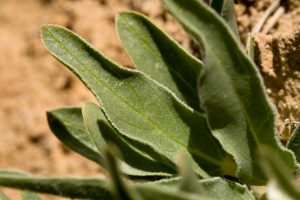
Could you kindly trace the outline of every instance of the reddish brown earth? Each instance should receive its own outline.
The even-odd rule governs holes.
[[[126,66],[132,65],[121,46],[114,28],[114,17],[118,12],[133,9],[144,13],[170,34],[187,49],[194,49],[194,44],[188,38],[182,29],[162,8],[158,0],[40,0],[0,0],[0,131],[0,168],[12,168],[22,170],[41,175],[90,175],[101,174],[101,170],[98,166],[65,148],[51,133],[47,125],[45,112],[58,107],[76,105],[80,105],[86,101],[95,101],[95,99],[79,80],[48,54],[40,42],[39,29],[44,24],[59,24],[67,27],[78,33],[110,58]],[[298,0],[290,0],[288,10],[271,31],[269,36],[259,34],[254,36],[259,48],[256,61],[259,65],[268,89],[268,93],[278,109],[280,121],[287,118],[300,119],[299,107],[300,97],[299,71],[300,57],[300,34],[297,30],[300,26],[300,4]],[[248,6],[241,4],[236,6],[240,31],[243,39],[257,21],[272,0],[256,0]],[[8,190],[8,194],[12,195],[13,199],[19,199],[14,191]],[[43,199],[60,199],[47,196]]]

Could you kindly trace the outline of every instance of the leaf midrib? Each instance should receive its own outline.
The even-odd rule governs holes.
[[[179,141],[176,139],[170,134],[163,129],[162,129],[148,117],[145,115],[139,112],[133,107],[125,100],[114,92],[111,88],[96,75],[91,71],[90,72],[89,68],[74,56],[54,35],[47,27],[46,30],[51,37],[59,44],[60,44],[63,49],[70,55],[81,65],[82,65],[86,72],[90,73],[93,76],[101,83],[114,95],[121,100],[131,109],[142,116],[152,125],[158,130],[163,133],[176,143],[183,147],[185,150],[189,151],[188,147],[187,147]],[[222,162],[218,160],[206,155],[201,152],[197,151],[196,155],[197,155],[210,162],[216,164],[220,166],[222,166]],[[96,51],[88,45],[84,43],[88,48],[94,51]],[[140,73],[136,71],[132,71],[132,73],[140,74]],[[97,96],[92,89],[91,90],[96,96],[98,98]],[[72,33],[67,30],[65,31],[67,31],[72,34]],[[133,138],[131,138],[135,140],[137,139]],[[58,60],[60,60],[64,63],[61,59]],[[101,99],[98,100],[101,102]],[[87,84],[86,85],[90,88]],[[67,63],[66,66],[68,66]]]
[[[91,71],[90,71],[88,67],[79,60],[63,45],[52,33],[52,32],[47,29],[47,31],[57,43],[59,43],[64,50],[75,59],[78,63],[82,65],[86,72],[90,73],[93,76],[101,83],[114,95],[121,100],[131,109],[142,116],[152,125],[157,129],[168,136],[175,142],[180,145],[186,148],[184,144],[183,144],[173,137],[167,132],[162,129],[148,117],[145,115],[139,112],[133,107],[125,100],[117,94],[104,82],[95,74]],[[132,73],[136,73],[138,72],[134,72]],[[98,96],[97,94],[94,95]],[[92,88],[91,90],[93,91]]]

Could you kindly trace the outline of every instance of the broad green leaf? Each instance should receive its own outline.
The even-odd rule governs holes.
[[[151,76],[151,77],[170,89],[172,91],[182,100],[195,109],[199,111],[199,100],[197,92],[197,78],[202,67],[201,62],[194,58],[161,30],[153,24],[145,17],[136,13],[127,13],[120,13],[116,19],[117,29],[121,40],[124,46],[134,63],[135,67],[140,70]]]
[[[235,35],[237,40],[240,41],[240,38],[236,20],[234,5],[234,0],[212,0],[210,3],[210,5],[216,12],[220,14],[227,23],[231,30],[234,34]]]
[[[11,200],[9,197],[2,192],[0,190],[0,200]]]
[[[28,191],[24,191],[23,190],[22,195],[23,200],[41,200],[41,198],[36,194]]]
[[[300,199],[300,190],[292,183],[288,168],[285,165],[283,161],[278,155],[275,151],[267,147],[264,147],[259,150],[260,156],[260,163],[265,173],[268,177],[269,179],[269,183],[271,182],[276,185],[276,188],[281,190],[282,191],[284,195],[288,195],[292,199]],[[269,191],[267,192],[271,192],[273,191]]]
[[[83,120],[80,108],[63,108],[47,112],[48,123],[52,131],[58,139],[60,139],[63,143],[74,151],[95,162],[103,166],[103,157],[99,154],[97,149],[91,141],[90,136],[86,132],[85,126]]]
[[[300,162],[300,126],[298,126],[294,131],[290,138],[289,139],[287,143],[287,148],[288,148],[293,151],[296,157],[296,161],[297,160],[299,164]]]
[[[293,155],[290,151],[284,148],[275,138],[274,112],[266,94],[260,75],[254,64],[242,50],[238,43],[226,24],[220,17],[201,1],[197,0],[162,0],[172,13],[184,26],[198,42],[202,44],[204,53],[204,65],[199,78],[199,95],[208,119],[208,122],[213,134],[220,142],[226,151],[232,154],[238,166],[237,175],[242,181],[248,184],[258,185],[266,183],[266,179],[258,166],[256,155],[256,149],[262,145],[266,145],[270,147],[280,155],[283,159],[290,172],[297,170],[298,168]]]
[[[32,176],[25,174],[24,175],[19,173],[17,174],[13,172],[11,173],[0,173],[0,186],[2,186],[19,189],[35,192],[55,195],[67,197],[72,198],[94,198],[98,200],[108,200],[112,199],[109,190],[108,182],[105,180],[97,178],[84,178],[62,177],[38,177]]]
[[[122,157],[124,162],[121,163],[122,168],[122,172],[128,175],[135,176],[146,177],[152,176],[158,178],[158,177],[171,176],[170,172],[175,175],[176,171],[169,168],[169,167],[159,163],[158,161],[165,158],[160,157],[155,160],[149,155],[151,151],[144,152],[140,150],[139,146],[132,144],[129,139],[123,138],[110,124],[106,118],[102,110],[96,105],[89,102],[84,104],[82,109],[84,121],[87,128],[91,136],[99,151],[103,156],[103,145],[108,142],[115,144],[119,148],[123,155]]]
[[[129,186],[126,182],[121,175],[120,170],[119,172],[118,160],[114,157],[116,153],[115,153],[117,149],[112,145],[108,146],[105,152],[105,156],[108,167],[109,174],[110,176],[110,180],[112,184],[112,194],[114,194],[116,200],[140,200],[142,199],[136,191]]]
[[[190,152],[195,161],[202,167],[200,168],[193,162],[193,169],[203,177],[210,177],[207,173],[215,175],[220,175],[227,174],[232,175],[235,168],[235,164],[232,159],[222,148],[218,142],[211,134],[204,116],[192,110],[176,98],[170,91],[141,72],[120,67],[103,56],[72,32],[59,26],[50,25],[42,27],[42,38],[45,45],[52,54],[55,57],[75,73],[97,97],[105,114],[111,123],[121,134],[130,139],[148,145],[160,154],[174,162],[174,155],[179,152]],[[168,166],[169,162],[164,163]]]

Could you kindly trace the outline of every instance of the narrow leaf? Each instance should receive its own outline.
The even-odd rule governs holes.
[[[289,139],[287,143],[287,148],[288,148],[293,151],[295,155],[298,162],[299,164],[300,162],[300,126],[298,126],[294,131],[293,133]]]
[[[62,196],[72,198],[87,198],[101,200],[108,200],[112,199],[109,187],[109,182],[103,179],[91,178],[81,178],[63,177],[59,178],[55,177],[38,177],[27,175],[17,174],[13,172],[11,173],[0,173],[0,186],[4,186],[14,188],[36,192]],[[209,200],[222,199],[241,200],[239,199],[250,200],[254,200],[254,198],[247,188],[237,183],[224,180],[220,178],[212,178],[198,181],[198,186],[200,189],[196,199],[204,199]],[[171,198],[184,200],[185,198],[190,199],[190,194],[177,190],[182,181],[178,178],[174,179],[166,179],[162,181],[147,183],[129,183],[141,196],[144,200],[151,199],[151,191],[153,196],[161,198],[165,196],[167,200]],[[194,195],[192,195],[192,199],[194,199]]]
[[[202,65],[200,61],[193,57],[181,47],[165,33],[153,24],[145,17],[136,13],[125,13],[125,12],[118,15],[116,19],[117,29],[121,40],[124,46],[134,63],[135,67],[144,72],[171,90],[182,100],[195,109],[200,110],[197,92],[197,78],[200,72]]]
[[[198,168],[193,162],[193,169],[197,171],[203,177],[208,177],[207,171],[210,174],[232,174],[235,166],[234,162],[228,154],[227,155],[216,139],[212,137],[208,127],[204,116],[192,110],[176,98],[170,91],[139,71],[123,68],[113,63],[99,53],[88,44],[70,31],[58,26],[51,25],[42,27],[42,35],[43,41],[48,50],[59,60],[75,73],[92,91],[100,102],[105,114],[114,127],[122,134],[130,139],[150,146],[158,153],[164,156],[174,163],[174,155],[178,152],[190,152],[195,160],[202,168]],[[164,164],[168,165],[169,161]]]
[[[0,200],[12,200],[2,192],[0,190]]]
[[[47,114],[48,123],[52,131],[58,139],[60,139],[63,143],[74,151],[95,162],[103,166],[103,157],[99,154],[97,149],[91,140],[90,136],[86,132],[80,108],[62,108],[48,112]]]
[[[253,37],[251,33],[248,34],[246,49],[247,49],[247,54],[252,61],[254,61],[255,57],[253,56],[255,56],[254,51],[254,41]]]
[[[112,191],[115,196],[115,200],[141,200],[141,198],[138,193],[127,184],[121,175],[120,171],[119,170],[118,162],[114,155],[113,151],[116,151],[115,147],[111,145],[109,147],[108,145],[105,154],[105,156],[107,163],[111,181],[112,183]]]
[[[180,175],[182,178],[182,182],[180,186],[180,190],[183,191],[190,193],[197,193],[198,191],[198,178],[197,176],[191,168],[190,161],[191,160],[188,160],[184,154],[181,154],[178,159],[178,162],[177,162],[179,170]]]
[[[220,14],[227,23],[231,30],[234,34],[237,40],[240,41],[240,38],[237,23],[235,13],[234,4],[234,0],[212,0],[210,4],[210,5],[216,12]]]
[[[266,145],[270,147],[280,155],[283,159],[290,172],[297,170],[298,168],[292,153],[281,145],[275,138],[274,111],[267,97],[260,75],[254,64],[244,53],[240,47],[234,36],[221,18],[201,1],[193,0],[163,0],[166,6],[172,13],[185,27],[203,47],[204,55],[204,65],[199,80],[199,93],[201,101],[208,118],[208,122],[214,136],[219,140],[222,145],[235,159],[238,165],[237,176],[247,184],[253,184],[257,185],[266,183],[266,179],[259,168],[255,153],[257,148],[262,145]]]
[[[23,200],[41,200],[41,198],[36,194],[28,191],[24,191],[23,190],[22,195]]]
[[[0,186],[20,189],[34,192],[43,193],[61,196],[72,198],[94,198],[98,200],[108,200],[112,198],[109,192],[109,187],[107,181],[102,179],[94,178],[87,178],[57,177],[35,177],[29,175],[1,173],[0,171]]]
[[[169,173],[176,173],[176,171],[164,165],[158,161],[153,159],[150,155],[151,151],[143,152],[138,148],[139,146],[135,145],[135,146],[130,143],[129,139],[123,138],[109,123],[101,109],[96,105],[89,102],[85,103],[82,109],[84,121],[87,128],[91,136],[99,151],[103,156],[103,150],[104,144],[108,142],[115,144],[119,148],[123,155],[123,161],[125,161],[121,163],[122,168],[122,172],[128,175],[146,177],[144,176],[162,177],[172,175]]]
[[[288,195],[293,199],[300,199],[300,190],[296,188],[296,187],[291,181],[291,179],[288,168],[285,165],[283,161],[278,155],[276,152],[269,148],[265,147],[263,147],[259,152],[261,157],[260,162],[261,165],[265,173],[268,177],[270,182],[274,181],[278,188],[282,190],[283,193]]]

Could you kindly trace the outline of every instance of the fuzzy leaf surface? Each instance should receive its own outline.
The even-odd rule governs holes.
[[[198,189],[192,193],[195,194],[208,200],[220,200],[224,199],[237,200],[253,200],[255,199],[252,193],[248,190],[246,186],[243,186],[235,182],[225,180],[221,178],[217,177],[213,178],[206,179],[200,180],[199,179],[194,187],[194,188]],[[177,191],[182,192],[184,191],[179,190],[182,185],[184,180],[181,179],[183,178],[177,178],[173,179],[168,179],[161,181],[146,184],[149,185],[154,185],[161,184],[161,187],[166,187],[170,189]],[[136,188],[137,188],[141,185],[144,185],[142,184],[137,184]]]
[[[85,178],[63,177],[60,178],[56,177],[38,177],[27,174],[16,173],[12,171],[11,173],[0,173],[0,186],[4,186],[41,193],[57,195],[72,198],[88,198],[102,200],[108,200],[112,199],[109,183],[109,181],[98,178]],[[193,194],[192,196],[194,200],[195,195],[200,199],[217,200],[215,199],[250,200],[254,200],[254,197],[246,187],[234,182],[228,181],[221,178],[212,178],[200,180],[197,183],[198,192]],[[137,191],[141,195],[143,199],[151,199],[151,191],[158,196],[169,196],[168,193],[170,193],[170,197],[175,197],[177,194],[179,199],[185,199],[184,195],[190,193],[185,193],[179,190],[179,186],[183,183],[180,178],[174,178],[172,179],[164,179],[166,180],[147,183],[129,183],[130,187]],[[161,195],[158,193],[164,193]]]
[[[113,143],[119,148],[122,153],[122,160],[125,162],[121,162],[122,169],[121,171],[126,174],[131,176],[150,177],[148,176],[159,177],[170,176],[170,173],[175,174],[176,172],[159,163],[151,157],[148,153],[140,151],[138,147],[131,144],[128,139],[123,138],[110,124],[106,118],[102,110],[98,106],[90,102],[88,102],[83,105],[82,111],[85,124],[93,141],[97,147],[99,152],[103,155],[103,149],[106,143]]]
[[[71,31],[61,27],[52,25],[42,27],[42,38],[45,45],[52,55],[64,64],[76,74],[95,95],[101,104],[101,106],[112,125],[122,134],[131,139],[150,146],[156,151],[167,158],[172,162],[174,161],[174,155],[178,152],[190,152],[195,161],[202,167],[200,168],[193,162],[193,169],[203,177],[208,177],[208,174],[232,174],[235,169],[235,165],[231,158],[222,148],[218,142],[211,134],[207,124],[205,116],[198,113],[188,107],[176,98],[170,91],[141,72],[121,67],[110,61]]]
[[[298,126],[294,131],[293,133],[289,139],[287,143],[287,147],[294,152],[295,155],[298,162],[299,164],[300,162],[300,126]]]
[[[202,44],[204,53],[203,66],[199,80],[199,93],[201,102],[208,118],[208,122],[213,134],[220,142],[226,151],[230,153],[234,158],[238,165],[237,176],[244,182],[248,184],[260,185],[266,183],[266,178],[263,174],[258,166],[256,155],[257,149],[262,145],[267,145],[277,152],[284,161],[290,172],[297,170],[298,167],[292,153],[281,145],[275,138],[274,112],[270,103],[267,98],[260,75],[254,64],[243,52],[234,36],[224,21],[202,1],[198,0],[163,0],[166,6],[200,44]]]
[[[121,40],[124,46],[131,58],[136,68],[150,76],[171,90],[182,100],[196,110],[200,109],[199,104],[199,100],[197,92],[197,78],[200,72],[202,65],[200,61],[193,57],[181,47],[165,33],[152,23],[145,17],[136,13],[124,13],[120,13],[116,19],[117,29]]]
[[[61,140],[63,143],[74,151],[87,158],[103,166],[103,155],[99,154],[97,149],[93,143],[90,137],[86,132],[86,131],[81,112],[81,108],[62,108],[47,112],[47,117],[50,128],[57,138]]]
[[[102,179],[96,178],[84,178],[62,177],[37,177],[26,174],[14,173],[0,173],[0,186],[2,186],[19,189],[35,192],[55,195],[67,197],[72,198],[94,198],[100,200],[108,200],[112,199],[109,191],[109,187],[107,181]]]

